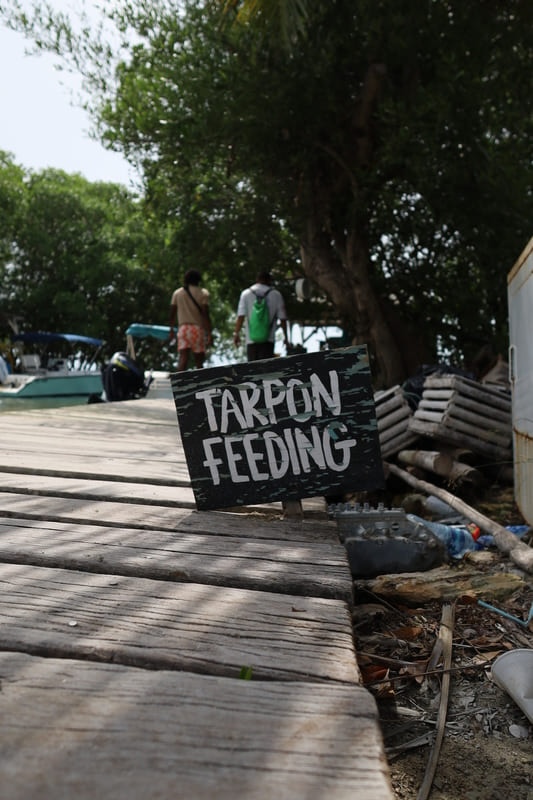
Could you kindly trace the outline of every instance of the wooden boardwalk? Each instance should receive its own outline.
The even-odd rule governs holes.
[[[196,512],[171,394],[137,401],[0,413],[0,795],[3,800],[79,800],[214,799],[391,800],[392,795],[374,699],[361,685],[351,630],[351,582],[346,553],[319,503],[306,504],[304,519],[283,520],[279,504],[218,512]]]

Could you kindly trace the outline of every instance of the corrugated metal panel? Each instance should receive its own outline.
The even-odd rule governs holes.
[[[528,524],[533,525],[533,237],[508,275],[508,296],[510,345],[509,360],[512,395],[513,445],[514,452],[515,499],[520,510]]]

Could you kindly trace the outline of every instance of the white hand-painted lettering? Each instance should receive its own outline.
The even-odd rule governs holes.
[[[243,444],[249,467],[252,480],[256,482],[267,480],[271,477],[268,472],[260,472],[257,467],[256,462],[264,461],[264,453],[255,451],[252,447],[252,442],[260,439],[259,434],[246,434],[243,439]]]
[[[285,398],[286,389],[283,383],[280,379],[270,379],[262,382],[265,401],[265,405],[270,423],[275,424],[277,420],[274,407],[283,403]],[[274,387],[280,388],[276,395],[273,394]]]
[[[303,431],[299,429],[295,429],[295,437],[304,473],[309,473],[311,470],[309,457],[311,457],[317,466],[321,469],[325,469],[326,465],[321,442],[319,430],[313,425],[310,430],[312,441],[307,437]]]
[[[210,432],[226,433],[235,428],[230,423],[234,421],[240,431],[276,424],[290,418],[304,423],[313,417],[320,418],[327,412],[333,416],[338,416],[341,412],[341,401],[338,373],[334,370],[329,370],[329,389],[316,373],[312,373],[306,382],[296,378],[290,378],[286,384],[279,378],[269,378],[257,382],[249,381],[234,387],[224,388],[209,388],[195,393],[195,398],[204,402]]]
[[[252,382],[247,382],[239,385],[239,392],[242,405],[243,413],[246,419],[246,428],[254,428],[254,420],[255,418],[260,426],[267,426],[269,421],[267,417],[256,407],[261,398],[261,388],[256,384]]]
[[[217,467],[223,464],[223,460],[220,458],[216,458],[213,454],[213,446],[219,444],[223,441],[222,437],[211,437],[203,441],[204,453],[206,457],[203,462],[203,466],[209,469],[211,474],[211,478],[214,485],[220,485],[220,475]]]
[[[264,439],[268,464],[271,477],[276,480],[282,478],[287,472],[290,462],[288,451],[287,447],[281,438],[275,433],[271,431],[267,431],[264,435]],[[274,449],[277,448],[277,455]]]
[[[199,400],[203,400],[205,405],[210,432],[218,431],[218,427],[215,412],[212,401],[215,396],[221,394],[221,389],[216,388],[200,391],[195,393],[195,398]]]
[[[220,485],[222,477],[227,477],[227,472],[232,483],[260,482],[270,479],[278,480],[287,475],[295,476],[311,472],[311,461],[321,470],[330,469],[340,473],[349,467],[351,449],[357,445],[357,440],[352,438],[345,439],[333,438],[330,431],[327,427],[321,431],[315,426],[311,426],[306,434],[299,429],[286,428],[278,432],[268,431],[262,436],[256,433],[251,433],[228,436],[211,437],[203,441],[204,457],[203,466],[209,470],[213,485]],[[347,433],[347,428],[343,423],[336,427],[336,432]],[[221,476],[220,466],[225,465],[225,474]]]
[[[310,379],[313,397],[313,404],[317,418],[322,416],[322,408],[320,400],[322,397],[326,405],[330,410],[333,415],[338,416],[341,412],[341,400],[339,388],[339,380],[337,371],[330,369],[329,374],[331,389],[331,394],[329,393],[319,377],[316,373],[311,374]]]
[[[325,428],[322,437],[324,453],[327,465],[331,469],[338,472],[344,471],[348,466],[350,462],[350,448],[356,446],[357,439],[335,440],[332,448],[333,439],[328,428]],[[340,463],[336,462],[331,449],[341,452],[343,457]],[[346,425],[342,424],[337,428],[343,432],[347,431]]]
[[[305,383],[297,378],[293,378],[288,381],[287,386],[287,394],[286,399],[289,415],[300,422],[305,422],[313,415],[313,405],[311,395]],[[300,396],[300,401],[303,401],[303,409],[299,411],[297,405],[297,399],[296,392],[297,388]]]
[[[232,436],[224,437],[224,442],[227,461],[229,467],[231,479],[233,483],[250,482],[250,476],[240,474],[237,470],[237,462],[243,461],[243,455],[238,452],[234,452],[234,445],[238,445],[242,441],[242,437]]]
[[[247,428],[246,419],[239,406],[237,400],[232,394],[231,389],[226,389],[222,392],[221,403],[221,409],[220,432],[225,433],[229,431],[229,415],[233,414],[242,431]]]

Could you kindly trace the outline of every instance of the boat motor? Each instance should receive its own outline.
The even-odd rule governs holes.
[[[109,361],[102,369],[102,378],[106,400],[111,402],[134,399],[146,396],[151,381],[145,381],[144,370],[126,352],[115,352]]]

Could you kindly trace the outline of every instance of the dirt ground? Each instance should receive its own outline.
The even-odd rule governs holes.
[[[435,601],[422,606],[390,601],[358,588],[354,613],[354,631],[359,662],[365,684],[376,698],[395,798],[399,800],[417,800],[422,786],[430,800],[533,800],[533,726],[517,704],[492,680],[491,665],[499,654],[518,648],[533,648],[533,621],[526,625],[533,603],[533,576],[522,572],[494,547],[452,565],[453,570],[475,569],[480,575],[509,574],[520,579],[520,586],[506,597],[484,598],[494,609],[481,606],[471,597],[458,597],[452,603]],[[453,614],[449,692],[443,712],[441,702],[443,656],[439,646],[443,610],[446,604]],[[483,513],[501,524],[516,525],[522,522],[506,489],[487,504],[477,506]],[[437,723],[444,716],[445,726],[440,748],[435,746]],[[428,791],[426,772],[431,761],[437,765]],[[529,533],[527,543],[533,544]]]

